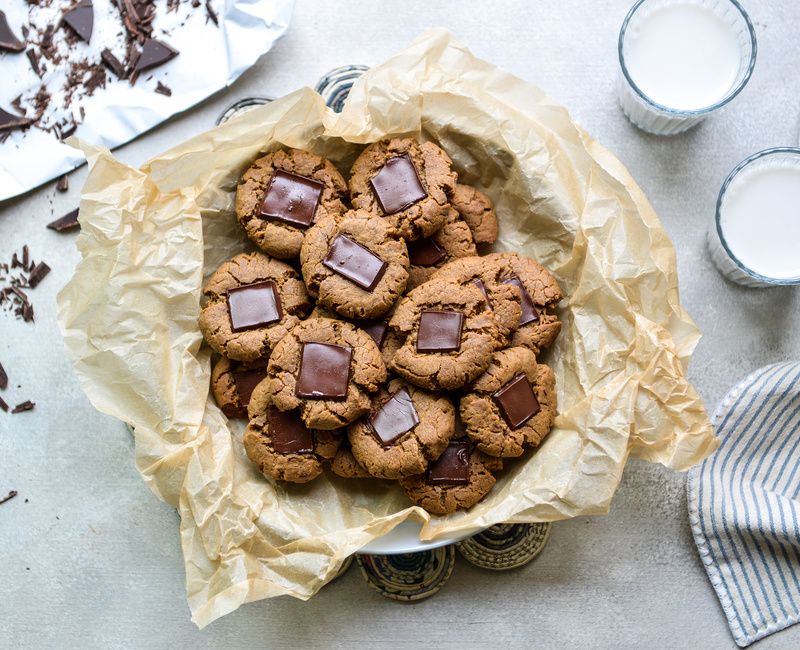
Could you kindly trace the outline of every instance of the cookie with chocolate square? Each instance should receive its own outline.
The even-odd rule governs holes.
[[[313,153],[297,149],[282,149],[258,158],[243,175],[237,187],[235,210],[237,219],[248,235],[262,250],[279,259],[297,258],[306,233],[310,227],[322,219],[340,217],[346,210],[346,182],[331,161]]]
[[[223,356],[219,358],[212,368],[211,379],[211,393],[218,407],[230,418],[242,418],[247,417],[247,408],[254,389],[266,376],[266,359],[261,359],[251,363],[243,363],[231,360]]]
[[[305,483],[317,477],[322,471],[323,463],[335,456],[341,441],[341,436],[338,432],[310,429],[304,424],[297,411],[282,411],[275,406],[266,388],[259,386],[254,392],[248,408],[250,421],[242,439],[248,457],[265,476],[281,481],[296,483]]]
[[[235,361],[250,362],[267,357],[276,343],[310,311],[311,305],[305,286],[295,270],[286,264],[261,253],[243,253],[224,263],[210,277],[203,290],[205,301],[199,317],[199,326],[207,343],[218,353]]]
[[[319,304],[347,318],[360,320],[377,318],[389,311],[405,290],[408,278],[408,256],[405,241],[392,236],[387,221],[359,210],[346,213],[341,219],[325,219],[309,230],[302,247],[300,259],[304,279],[310,293],[317,298]]]
[[[455,259],[477,255],[477,251],[471,230],[455,209],[451,209],[443,227],[431,236],[407,243],[410,264],[407,290],[412,289],[430,279],[432,275],[450,261]]]
[[[496,482],[494,473],[502,469],[502,460],[485,454],[475,448],[468,439],[462,438],[451,441],[440,456],[431,464],[426,472],[400,479],[400,484],[411,501],[432,514],[443,515],[470,508],[477,503],[489,492]]]
[[[298,410],[307,427],[329,430],[348,425],[370,409],[371,397],[386,378],[386,369],[377,346],[369,334],[345,321],[322,318],[310,318],[296,325],[275,347],[269,359],[267,377],[264,384],[275,406],[282,410]]]
[[[537,447],[550,432],[556,415],[557,405],[554,373],[547,365],[537,363],[533,351],[524,347],[515,347],[497,352],[486,372],[475,380],[460,402],[460,415],[467,434],[479,450],[492,456],[513,457],[521,455],[527,447]]]
[[[421,143],[409,138],[391,138],[367,146],[352,166],[349,184],[351,200],[354,207],[363,209],[385,220],[393,234],[411,240],[432,236],[445,222],[450,206],[450,200],[455,188],[457,177],[452,168],[452,161],[442,149],[431,142]]]
[[[480,375],[488,366],[495,351],[503,345],[505,338],[493,312],[485,307],[484,293],[476,285],[429,281],[412,290],[398,305],[390,321],[390,327],[402,341],[390,364],[390,369],[414,385],[431,390],[452,390],[460,388]]]
[[[455,410],[450,399],[443,395],[429,392],[395,378],[373,398],[371,412],[348,428],[348,437],[354,458],[373,476],[386,479],[395,479],[423,472],[431,460],[439,457],[453,435],[455,428]]]
[[[451,199],[452,206],[470,228],[475,244],[490,244],[495,242],[498,236],[498,219],[492,203],[488,196],[476,188],[469,185],[457,184]]]

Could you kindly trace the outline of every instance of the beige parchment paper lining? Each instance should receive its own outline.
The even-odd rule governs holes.
[[[679,303],[674,249],[646,198],[620,163],[572,122],[568,112],[533,86],[475,57],[443,30],[425,33],[410,48],[370,71],[354,87],[342,114],[333,114],[314,91],[302,89],[194,138],[135,169],[118,162],[107,150],[84,146],[91,169],[81,200],[80,264],[59,298],[59,322],[80,383],[96,408],[135,426],[135,463],[153,493],[179,510],[189,606],[195,623],[201,627],[247,602],[285,594],[307,600],[335,575],[344,558],[409,517],[423,523],[423,540],[502,522],[537,522],[606,512],[629,454],[682,471],[709,455],[717,446],[705,409],[684,372],[700,333]],[[345,173],[363,145],[391,134],[435,140],[451,154],[462,181],[480,186],[494,201],[501,220],[500,249],[520,251],[552,269],[569,298],[560,306],[564,329],[548,359],[557,374],[560,413],[554,430],[536,454],[510,463],[490,495],[469,511],[439,518],[410,506],[397,486],[324,476],[305,486],[279,486],[263,478],[246,459],[241,444],[243,424],[227,420],[209,397],[210,354],[197,327],[202,282],[222,261],[249,247],[235,223],[233,209],[237,179],[259,153],[285,146],[309,149],[331,158]]]

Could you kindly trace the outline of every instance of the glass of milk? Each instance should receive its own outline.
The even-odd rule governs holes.
[[[739,164],[729,175],[721,188],[716,207],[716,219],[708,234],[708,246],[712,259],[721,272],[732,281],[748,286],[761,287],[784,285],[800,285],[800,148],[781,147],[764,150],[749,157]]]
[[[618,49],[621,72],[618,84],[619,99],[623,111],[633,124],[643,130],[660,135],[671,135],[685,131],[732,100],[747,84],[755,64],[757,48],[755,33],[750,19],[737,0],[637,0],[624,20],[619,36]]]

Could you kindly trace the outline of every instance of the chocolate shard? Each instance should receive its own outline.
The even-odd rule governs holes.
[[[35,288],[51,270],[49,266],[43,262],[39,262],[30,273],[28,280],[28,283],[31,288]]]
[[[5,503],[16,497],[19,493],[15,490],[10,490],[7,496],[4,497],[0,499],[0,505]],[[26,498],[26,502],[28,501]]]
[[[141,72],[161,65],[169,61],[178,55],[178,51],[162,41],[150,38],[143,43],[141,54],[135,65],[135,71]]]
[[[74,8],[66,12],[63,17],[64,23],[68,26],[83,40],[88,43],[91,37],[93,29],[93,6],[91,0],[81,0]]]
[[[79,209],[76,209],[68,213],[62,217],[48,224],[47,223],[47,228],[60,232],[68,231],[81,228],[78,219]]]
[[[0,397],[0,407],[3,411],[8,412],[9,408],[8,404]]]
[[[163,95],[169,97],[172,95],[172,89],[167,86],[160,81],[159,80],[156,87],[155,92]]]
[[[6,372],[1,363],[0,366],[0,389],[6,389],[8,384],[8,377]]]
[[[29,126],[33,121],[32,119],[22,116],[16,115],[9,113],[2,109],[0,109],[0,131],[9,131],[15,129],[20,129]]]
[[[356,323],[358,327],[366,332],[375,342],[379,349],[382,349],[384,343],[388,332],[388,322],[385,320],[373,320],[369,321],[363,321]]]
[[[107,48],[104,48],[101,53],[101,58],[104,64],[114,73],[117,78],[122,79],[126,77],[125,67],[119,59]]]
[[[211,0],[206,0],[206,6],[207,16],[215,25],[219,26],[219,20],[218,15],[212,7],[211,4]]]
[[[533,300],[518,276],[513,276],[503,281],[503,284],[508,284],[517,287],[520,293],[521,299],[521,316],[519,326],[526,325],[539,320],[539,314]]]
[[[22,317],[24,322],[32,322],[34,319],[34,315],[33,306],[28,302],[24,302],[21,309],[22,311]]]
[[[25,49],[25,45],[12,31],[8,23],[5,13],[0,10],[0,50],[2,50],[19,53]]]
[[[17,404],[11,412],[13,414],[19,413],[32,410],[35,406],[35,404],[29,400],[24,401],[24,402]]]
[[[67,175],[62,175],[58,180],[56,184],[56,190],[60,192],[67,192],[69,188],[69,181]]]

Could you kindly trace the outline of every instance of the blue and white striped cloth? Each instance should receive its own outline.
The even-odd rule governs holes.
[[[800,435],[800,362],[791,362],[767,366],[753,373],[726,396],[713,419],[722,445],[711,457],[690,472],[687,483],[690,522],[701,559],[720,600],[736,643],[743,647],[800,621]]]

